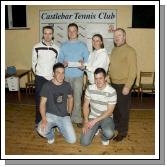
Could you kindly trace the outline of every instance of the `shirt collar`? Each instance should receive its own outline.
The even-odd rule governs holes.
[[[43,45],[47,46],[44,39],[42,40],[42,44],[45,44]],[[53,39],[50,44],[51,47],[53,44]]]

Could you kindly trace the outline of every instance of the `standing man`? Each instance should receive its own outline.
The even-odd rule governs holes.
[[[54,78],[43,85],[42,89],[40,93],[41,97],[40,106],[40,111],[42,118],[42,119],[38,125],[38,126],[37,130],[39,134],[48,139],[48,143],[51,144],[55,142],[54,132],[53,127],[57,126],[59,130],[64,137],[67,142],[70,143],[75,143],[76,141],[76,135],[70,118],[70,114],[72,111],[73,106],[73,102],[72,89],[69,83],[64,81],[64,66],[62,63],[58,63],[53,66],[53,68]]]
[[[136,77],[137,69],[136,51],[126,43],[126,33],[124,29],[120,28],[119,28],[115,30],[114,35],[114,40],[115,46],[112,51],[111,55],[110,60],[109,74],[111,79],[112,85],[116,90],[117,94],[117,101],[116,110],[114,110],[114,118],[115,128],[118,132],[118,134],[114,139],[115,141],[119,141],[123,140],[123,138],[127,136],[128,129],[128,125],[129,113],[128,113],[130,98],[130,91]]]
[[[35,74],[35,96],[36,108],[35,123],[35,128],[41,120],[41,116],[39,111],[40,97],[40,91],[44,83],[48,82],[47,81],[52,79],[53,75],[52,69],[54,64],[57,62],[58,52],[59,48],[53,42],[54,37],[53,36],[54,31],[53,27],[49,26],[45,26],[44,28],[43,26],[43,34],[42,41],[34,46],[33,48],[32,55],[32,67],[33,71]]]
[[[70,83],[74,92],[74,107],[71,118],[72,122],[76,123],[77,125],[77,127],[81,128],[82,126],[81,104],[81,100],[83,84],[83,68],[82,66],[84,62],[87,62],[89,54],[88,48],[87,48],[86,44],[78,40],[78,28],[77,24],[73,23],[72,23],[68,25],[68,38],[69,40],[63,43],[60,50],[59,58],[59,62],[64,63],[65,69],[65,80]],[[79,66],[75,66],[74,64],[76,64],[79,63],[81,64],[80,68]],[[69,64],[71,64],[73,63],[74,66],[73,67]]]
[[[111,139],[114,135],[114,128],[113,113],[112,115],[117,99],[117,97],[115,89],[113,88],[107,83],[106,78],[106,71],[102,68],[97,68],[94,73],[95,83],[96,84],[89,85],[87,89],[86,90],[84,103],[83,107],[84,121],[84,125],[82,131],[81,138],[80,143],[81,141],[81,145],[87,146],[87,145],[91,144],[92,141],[99,127],[100,128],[102,129],[102,144],[104,145],[108,145],[109,143],[109,139]]]

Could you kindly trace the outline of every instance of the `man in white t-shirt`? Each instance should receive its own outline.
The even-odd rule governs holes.
[[[113,88],[107,83],[106,78],[106,71],[102,68],[97,68],[94,73],[95,80],[95,84],[91,85],[88,86],[85,93],[85,98],[83,107],[84,123],[84,127],[83,125],[80,141],[81,145],[85,146],[91,144],[92,141],[98,129],[101,128],[102,134],[102,143],[103,145],[107,145],[109,144],[109,140],[114,136],[114,130],[113,111],[117,101],[117,97],[115,89]]]

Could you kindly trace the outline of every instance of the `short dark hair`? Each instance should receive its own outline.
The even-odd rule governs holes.
[[[100,73],[103,73],[104,79],[107,75],[106,71],[102,68],[97,68],[94,73],[94,75],[96,75]]]
[[[63,64],[59,62],[55,64],[54,64],[53,68],[53,72],[56,72],[54,71],[58,68],[63,68],[64,69],[65,68]]]
[[[68,25],[68,30],[69,28],[70,27],[74,27],[72,26],[76,27],[77,31],[78,29],[78,25],[75,23],[71,23]]]
[[[53,34],[54,32],[54,31],[53,27],[48,25],[49,26],[44,26],[42,31],[44,35],[44,30],[47,29],[51,29]]]
[[[48,25],[49,26],[44,26],[42,30],[42,31],[44,35],[44,30],[47,29],[51,29],[52,31],[52,35],[54,33],[54,31],[53,27]],[[54,37],[52,36],[52,40],[54,40]],[[41,38],[44,39],[44,36]]]
[[[101,47],[102,48],[104,48],[104,43],[103,38],[101,34],[95,34],[94,36],[93,34],[92,41],[94,37],[99,37],[102,42]],[[95,50],[95,49],[92,45],[93,50]]]

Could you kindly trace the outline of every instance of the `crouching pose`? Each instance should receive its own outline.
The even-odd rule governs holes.
[[[114,130],[113,111],[116,103],[117,97],[115,89],[113,88],[108,84],[107,85],[106,76],[106,71],[102,68],[97,68],[94,73],[95,80],[95,84],[91,85],[89,85],[85,93],[85,98],[83,108],[84,121],[84,125],[82,131],[80,140],[80,144],[85,146],[91,144],[92,141],[98,129],[101,128],[102,136],[102,144],[104,145],[108,145],[109,143],[109,139],[111,139],[114,135]],[[89,109],[89,104],[90,106],[90,112]]]
[[[60,63],[58,63],[53,66],[53,72],[54,78],[46,83],[44,85],[40,93],[41,98],[40,105],[40,111],[42,119],[39,123],[37,128],[37,132],[42,136],[47,138],[49,144],[50,144],[54,143],[55,139],[54,131],[54,127],[57,127],[62,135],[64,136],[65,140],[69,143],[75,143],[76,141],[76,135],[70,118],[70,114],[73,108],[73,100],[72,89],[69,83],[64,81],[64,65]]]

